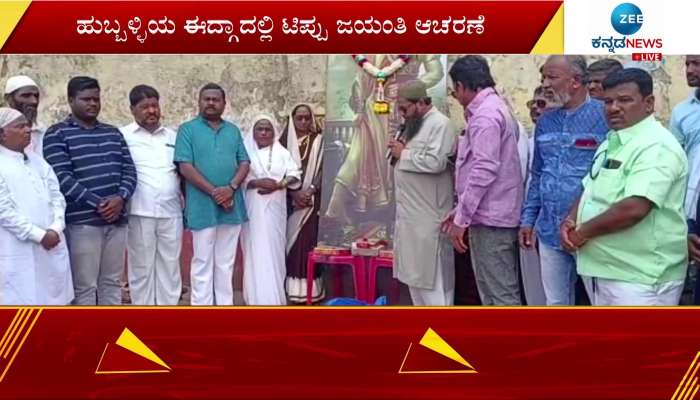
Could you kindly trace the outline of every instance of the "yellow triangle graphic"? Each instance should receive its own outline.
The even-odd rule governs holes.
[[[564,54],[564,5],[563,1],[558,10],[555,14],[531,51],[530,54]]]
[[[25,0],[17,1],[14,0],[10,1],[0,1],[0,49],[1,49],[15,28],[17,24],[29,6],[31,0]]]
[[[166,368],[171,371],[171,368],[163,361],[149,348],[127,328],[125,327],[119,338],[117,339],[116,344],[123,348]]]
[[[476,369],[470,364],[455,350],[431,328],[428,328],[424,335],[420,341],[419,344],[441,355],[451,359],[469,368]]]
[[[676,390],[670,400],[694,400],[697,393],[700,388],[700,384],[698,384],[698,370],[700,367],[700,352],[697,352],[694,359],[691,363],[682,379],[678,385]]]

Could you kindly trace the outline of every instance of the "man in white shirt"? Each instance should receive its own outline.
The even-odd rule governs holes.
[[[74,298],[74,292],[68,252],[64,235],[66,202],[60,191],[58,180],[53,170],[42,158],[31,152],[24,152],[30,140],[30,123],[22,113],[14,109],[2,107],[0,111],[0,305],[66,305]]]
[[[180,258],[183,228],[182,213],[182,200],[179,177],[173,160],[176,132],[160,124],[159,94],[154,88],[144,85],[138,85],[132,89],[129,96],[132,112],[135,122],[120,128],[129,147],[137,172],[137,185],[130,203],[127,240],[128,266],[128,278],[132,303],[136,305],[177,305],[181,292]]]
[[[46,131],[46,126],[38,122],[37,119],[40,96],[39,88],[35,81],[28,77],[23,75],[19,75],[8,78],[4,92],[5,101],[8,106],[22,113],[30,123],[31,135],[30,143],[27,149],[42,157],[43,157],[43,137]]]

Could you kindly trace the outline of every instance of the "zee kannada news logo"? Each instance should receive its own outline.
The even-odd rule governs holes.
[[[642,28],[644,21],[644,16],[641,9],[636,5],[632,3],[622,3],[613,9],[610,19],[613,29],[624,37],[617,37],[611,36],[605,39],[601,36],[592,39],[592,44],[593,48],[607,48],[610,53],[615,53],[617,49],[656,49],[660,50],[663,46],[663,42],[661,38],[633,38],[629,36],[636,34]],[[662,53],[632,53],[632,59],[636,61],[661,61]]]

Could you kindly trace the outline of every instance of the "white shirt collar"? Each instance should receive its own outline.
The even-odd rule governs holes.
[[[700,103],[700,101],[698,97],[700,96],[700,88],[696,88],[690,93],[689,97],[689,101],[691,104],[696,103]]]
[[[427,119],[430,115],[434,114],[437,110],[435,107],[436,106],[431,105],[431,108],[424,114],[422,118],[423,120]]]
[[[31,125],[33,126],[31,128],[32,132],[43,132],[46,130],[46,126],[41,122],[37,122]]]
[[[0,146],[0,154],[4,155],[8,157],[23,161],[26,159],[26,155],[24,153],[20,152],[16,152],[9,149],[1,145]]]
[[[161,125],[153,132],[151,132],[147,130],[141,126],[136,122],[133,122],[123,128],[125,131],[131,133],[157,134],[163,134],[165,133],[167,128],[165,126]]]

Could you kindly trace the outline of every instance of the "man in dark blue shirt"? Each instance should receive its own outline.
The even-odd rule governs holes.
[[[121,303],[120,277],[123,269],[126,237],[126,204],[133,193],[136,183],[136,171],[126,143],[117,127],[97,121],[100,110],[100,88],[97,80],[89,77],[73,77],[68,84],[68,99],[72,114],[68,118],[48,129],[43,144],[44,156],[55,172],[67,202],[66,216],[67,234],[75,292],[74,305],[117,305]]]

